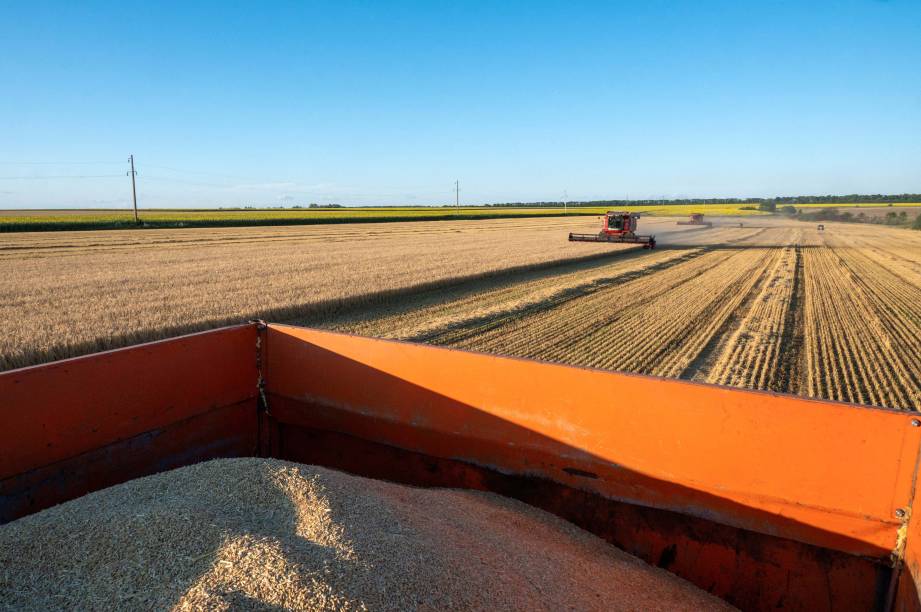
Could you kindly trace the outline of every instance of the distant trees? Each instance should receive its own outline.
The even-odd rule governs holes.
[[[921,229],[921,214],[915,219],[912,225],[907,211],[889,211],[884,215],[868,215],[862,211],[855,214],[850,211],[841,211],[833,206],[813,209],[800,209],[796,215],[796,219],[804,221],[832,221],[866,223],[883,224],[904,227],[911,227],[915,229]]]
[[[896,194],[892,195],[876,194],[851,194],[849,195],[788,196],[772,198],[687,198],[665,199],[645,199],[635,200],[617,199],[567,202],[569,207],[605,207],[614,208],[638,205],[690,205],[713,204],[741,204],[759,206],[763,203],[770,202],[775,206],[784,205],[819,203],[864,203],[882,205],[894,203],[910,203],[921,202],[921,194]],[[502,207],[563,207],[560,201],[539,201],[537,202],[515,202],[488,204],[485,206]]]
[[[781,213],[785,215],[791,216],[795,216],[798,211],[794,206],[787,205],[781,208]]]
[[[776,202],[772,200],[766,200],[759,203],[758,208],[760,211],[774,213],[772,212],[776,212]]]

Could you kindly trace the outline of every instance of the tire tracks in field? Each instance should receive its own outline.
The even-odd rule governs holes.
[[[646,276],[518,321],[509,326],[452,346],[586,366],[670,376],[676,376],[696,354],[709,336],[736,307],[736,302],[749,291],[755,280],[751,273],[768,254],[763,248],[750,251],[709,250],[694,260],[670,268],[653,277]]]
[[[454,345],[479,336],[484,333],[521,319],[559,307],[571,301],[584,298],[631,281],[644,275],[662,271],[692,260],[703,254],[703,249],[693,249],[680,256],[655,263],[649,266],[596,279],[590,282],[564,288],[551,296],[536,302],[531,302],[496,312],[455,322],[445,327],[405,337],[405,340],[435,344]]]
[[[796,229],[790,236],[788,245],[776,247],[774,260],[762,270],[758,285],[727,321],[725,327],[714,334],[701,354],[681,377],[717,384],[776,391],[789,391],[798,387],[799,365],[798,355],[802,342],[802,325],[800,307],[802,300],[802,232]]]
[[[771,390],[797,394],[801,393],[802,379],[805,366],[804,343],[805,326],[803,306],[805,298],[805,292],[803,274],[803,247],[798,245],[795,248],[795,259],[793,277],[793,286],[788,307],[784,318],[778,371],[777,386]]]
[[[756,282],[739,305],[725,320],[722,327],[713,334],[700,352],[680,375],[679,378],[725,384],[730,384],[728,370],[743,370],[746,364],[739,362],[738,358],[732,359],[739,352],[739,348],[747,343],[750,337],[748,331],[757,301],[765,299],[776,278],[775,274],[769,274],[767,267],[760,269]]]
[[[753,231],[746,231],[743,236],[711,246],[693,247],[687,255],[659,268],[659,274],[652,274],[654,266],[647,266],[627,276],[620,273],[608,283],[558,303],[542,300],[526,312],[511,313],[500,322],[462,331],[454,336],[449,335],[424,339],[429,342],[476,350],[550,359],[565,360],[565,357],[531,355],[528,346],[543,337],[551,337],[559,341],[577,342],[580,337],[591,335],[591,326],[610,324],[615,320],[599,320],[597,312],[603,312],[605,303],[618,302],[622,308],[644,301],[648,302],[720,264],[727,253],[724,249],[761,235],[764,229]],[[522,334],[514,331],[519,324],[528,327]],[[679,268],[683,271],[675,275],[664,273]],[[541,319],[539,324],[534,317]]]

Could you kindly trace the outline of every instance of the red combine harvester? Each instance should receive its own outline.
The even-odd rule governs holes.
[[[642,244],[645,249],[654,249],[656,244],[655,236],[649,235],[636,235],[637,224],[640,214],[636,213],[613,211],[607,211],[604,216],[604,226],[598,234],[591,234],[569,233],[569,241],[628,243]]]

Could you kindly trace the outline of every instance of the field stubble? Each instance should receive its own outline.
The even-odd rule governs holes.
[[[632,247],[567,243],[567,231],[593,231],[595,219],[554,219],[372,225],[7,235],[0,247],[0,270],[5,275],[0,312],[9,325],[2,341],[2,368],[10,368],[259,317],[364,334],[565,363],[921,411],[921,234],[886,227],[829,223],[821,233],[811,224],[769,219],[715,220],[714,228],[675,227],[675,219],[644,219],[643,231],[658,235],[660,248],[647,252]]]
[[[661,242],[662,248],[650,253],[629,253],[608,261],[589,262],[550,270],[452,295],[422,297],[415,303],[308,323],[353,332],[592,367],[626,371],[921,411],[921,239],[909,231],[831,223],[823,233],[813,225],[791,222],[761,222],[758,227],[716,227],[693,234],[676,234]]]
[[[0,242],[0,314],[7,330],[0,339],[0,369],[8,369],[257,318],[280,320],[311,314],[333,314],[343,309],[369,307],[391,296],[414,288],[450,285],[461,279],[550,264],[560,260],[610,255],[611,245],[577,245],[566,242],[566,233],[595,226],[594,219],[553,219],[529,220],[486,220],[473,223],[448,221],[354,225],[224,229],[30,233],[8,234]]]

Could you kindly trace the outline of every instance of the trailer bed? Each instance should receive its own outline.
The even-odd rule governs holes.
[[[359,475],[420,486],[465,488],[496,492],[556,514],[651,564],[661,567],[746,610],[791,609],[921,610],[917,590],[921,522],[912,512],[921,436],[921,423],[915,415],[889,410],[484,355],[273,324],[251,323],[0,374],[0,523],[127,480],[219,457],[268,457],[328,467]]]

